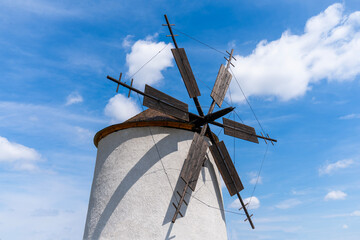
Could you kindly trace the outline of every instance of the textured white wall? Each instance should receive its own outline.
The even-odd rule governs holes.
[[[179,174],[191,143],[194,132],[179,129],[160,127],[142,127],[140,128],[131,128],[112,133],[101,140],[98,145],[98,151],[84,235],[84,239],[140,239],[144,240],[157,239],[214,239],[218,240],[227,239],[225,216],[221,210],[208,207],[193,197],[195,197],[209,205],[223,209],[222,195],[219,175],[211,155],[208,150],[208,158],[210,158],[202,169],[195,192],[187,191],[193,195],[187,195],[186,199],[189,203],[189,207],[183,204],[181,212],[185,215],[182,219],[179,214],[177,221],[173,224],[170,222],[176,209],[172,206],[172,202],[176,202],[174,195],[174,189],[182,193],[183,181],[179,178]]]

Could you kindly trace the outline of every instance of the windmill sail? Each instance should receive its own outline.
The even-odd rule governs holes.
[[[221,64],[214,86],[211,93],[211,96],[218,106],[221,107],[222,104],[227,91],[232,78],[232,76],[228,70],[227,70],[223,64]]]
[[[208,147],[206,141],[205,143],[204,137],[197,133],[195,133],[194,136],[192,143],[189,150],[188,155],[184,163],[180,174],[181,178],[186,182],[184,183],[188,183],[190,188],[194,191],[196,186],[197,181],[199,176],[202,164],[204,161],[205,156],[207,148]]]
[[[146,96],[147,95],[144,96],[143,105],[150,108],[154,109],[169,115],[185,121],[189,121],[188,105],[160,91],[153,88],[148,85],[145,85],[145,94],[149,95],[157,99],[161,100],[162,101],[158,101]]]
[[[259,143],[258,140],[256,133],[254,128],[237,122],[233,121],[229,119],[223,118],[224,132],[224,134],[235,137],[252,142],[257,143]]]
[[[193,98],[201,95],[198,87],[193,73],[189,62],[185,52],[184,48],[174,48],[176,49],[171,49],[177,65],[186,87],[190,98]]]
[[[231,196],[232,196],[244,189],[243,185],[238,174],[227,150],[223,141],[221,141],[209,147],[211,152],[213,156],[218,169],[219,170],[227,188]]]

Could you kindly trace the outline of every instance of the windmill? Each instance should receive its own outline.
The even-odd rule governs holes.
[[[223,128],[225,134],[231,136],[251,142],[258,143],[258,138],[270,141],[272,143],[278,141],[271,138],[267,135],[257,135],[254,128],[222,117],[223,123],[215,121],[234,110],[234,108],[230,107],[214,112],[215,105],[221,107],[232,77],[229,71],[232,59],[236,60],[233,56],[233,50],[228,54],[227,65],[221,64],[214,86],[210,95],[213,99],[207,114],[205,115],[198,99],[200,92],[185,51],[183,48],[179,48],[172,30],[174,24],[170,24],[166,14],[165,16],[166,24],[162,24],[168,28],[175,47],[171,50],[185,85],[190,98],[193,99],[195,105],[198,113],[196,114],[189,112],[187,104],[176,99],[146,84],[143,92],[121,81],[121,74],[118,80],[107,75],[108,79],[120,85],[129,89],[129,94],[133,91],[144,96],[143,105],[150,108],[192,124],[201,129],[200,133],[195,133],[188,153],[179,176],[185,183],[182,193],[179,193],[181,199],[177,204],[173,203],[175,210],[172,220],[174,224],[179,214],[183,216],[180,211],[188,189],[195,191],[198,178],[203,164],[205,160],[205,156],[208,146],[213,157],[217,167],[231,196],[237,195],[246,216],[245,221],[248,221],[253,229],[255,228],[244,202],[239,192],[244,189],[243,185],[223,141],[218,142],[213,135],[210,129],[210,124]],[[212,144],[209,147],[205,139],[205,133]]]

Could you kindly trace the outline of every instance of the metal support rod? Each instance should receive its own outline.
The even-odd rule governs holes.
[[[178,48],[178,46],[175,39],[171,26],[168,19],[167,15],[165,14],[164,16],[167,23],[167,25],[169,29],[172,39],[176,48],[177,50]]]

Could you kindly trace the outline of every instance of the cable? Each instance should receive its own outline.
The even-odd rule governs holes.
[[[249,206],[250,204],[255,191],[258,184],[258,183],[260,176],[263,166],[264,162],[266,158],[270,142],[269,144],[267,144],[266,150],[262,160],[260,168],[258,174],[257,178],[256,183],[254,186],[249,202]]]
[[[221,51],[201,41],[181,31],[173,27],[171,28],[178,32],[184,35],[193,40],[198,42],[199,43],[204,45],[223,55],[228,56],[228,54]]]
[[[191,198],[194,198],[195,199],[206,206],[210,208],[218,210],[229,213],[240,215],[246,215],[242,213],[241,213],[228,210],[219,208],[214,206],[212,206],[203,201],[198,198],[187,192],[185,193],[188,194],[189,194]]]
[[[171,44],[166,44],[161,50],[152,57],[144,64],[132,75],[128,78],[130,79],[133,78],[137,73],[143,69],[143,67],[144,67],[149,63],[158,55],[166,48]]]
[[[240,85],[240,84],[232,70],[231,67],[229,68],[238,85],[244,97],[252,112],[260,127],[264,133],[265,135],[265,132],[262,126],[255,113],[249,101]]]
[[[173,187],[171,183],[170,179],[163,162],[162,159],[160,152],[158,148],[152,132],[150,127],[148,128],[154,144],[156,150],[158,154],[159,158],[160,161],[164,172],[167,178],[169,184],[172,191],[172,194],[175,199],[177,203],[179,202],[176,195]],[[143,111],[145,113],[143,105],[141,103],[139,94],[137,92],[138,99],[140,103],[141,107]],[[146,113],[145,114],[146,116]]]

